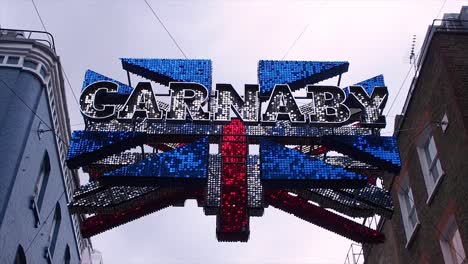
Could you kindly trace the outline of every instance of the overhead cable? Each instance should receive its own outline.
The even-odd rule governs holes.
[[[296,39],[288,49],[284,55],[283,54],[282,60],[284,60],[289,53],[296,44],[298,41],[302,36],[307,29],[309,25],[310,24],[307,24],[302,31],[298,36]]]
[[[153,14],[154,16],[159,22],[171,39],[176,46],[182,54],[186,60],[188,58],[180,46],[172,35],[168,29],[164,24],[163,22],[159,17],[151,6],[147,1],[148,0],[144,0],[147,5]]]
[[[71,91],[75,101],[78,106],[79,106],[78,100],[76,95],[72,87],[68,77],[61,63],[59,63],[59,65],[61,69],[68,84],[68,86]],[[46,28],[45,24],[35,3],[34,0],[31,0],[37,15],[42,25],[44,31],[48,32]],[[49,36],[47,35],[49,39],[49,41],[51,41]]]
[[[397,93],[390,106],[388,110],[387,111],[386,115],[388,115],[393,107],[394,105],[394,104],[398,98],[399,95],[406,82],[406,81],[410,74],[412,67],[413,66],[410,66],[406,75],[402,83],[399,88]]]
[[[63,140],[60,136],[61,135],[56,134],[53,128],[42,118],[38,115],[36,111],[35,111],[18,95],[4,80],[0,79],[1,82],[11,91],[13,95],[19,99],[22,104],[34,114],[47,128],[48,130],[46,131],[53,133],[59,139],[64,143],[64,145],[68,147],[68,143]]]

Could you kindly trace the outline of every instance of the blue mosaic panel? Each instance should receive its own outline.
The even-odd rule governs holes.
[[[129,182],[135,182],[135,177],[143,177],[168,180],[173,179],[179,179],[183,178],[188,179],[207,179],[209,146],[207,137],[206,137],[191,144],[188,144],[170,151],[161,154],[151,155],[147,158],[141,161],[120,168],[111,172],[105,173],[103,177],[123,177],[128,178]]]
[[[211,60],[187,59],[146,59],[126,58],[122,58],[122,67],[126,70],[166,86],[171,82],[177,81],[180,82],[193,82],[203,84],[210,92],[212,85],[212,67]]]
[[[361,86],[367,91],[368,95],[371,95],[374,89],[374,87],[381,86],[385,86],[384,77],[383,75],[378,75],[376,76],[371,78],[360,82],[353,85],[354,86]],[[346,95],[348,96],[349,94],[349,87],[347,87],[343,89]]]
[[[85,74],[85,76],[82,89],[86,88],[86,87],[95,82],[100,81],[110,81],[115,83],[118,84],[118,93],[123,94],[130,94],[133,90],[133,88],[129,86],[115,80],[95,72],[91,70],[87,70]]]
[[[96,161],[107,156],[114,154],[144,143],[145,139],[145,134],[136,132],[109,132],[87,131],[74,131],[71,138],[69,150],[67,158],[67,163],[70,168],[75,168],[78,166],[85,165],[93,161]]]
[[[401,162],[397,144],[396,138],[392,137],[374,136],[326,136],[323,138],[325,145],[326,145],[336,150],[368,164],[380,167],[388,170],[392,172],[398,173],[401,166]]]
[[[323,161],[276,143],[271,142],[267,140],[262,140],[260,147],[260,155],[261,177],[263,182],[274,184],[277,182],[283,188],[289,188],[293,186],[297,186],[302,188],[310,186],[332,186],[338,183],[342,188],[348,185],[353,186],[359,185],[364,186],[368,178],[352,171],[348,171],[343,168],[328,164]]]
[[[191,144],[180,147],[160,155],[161,158],[160,163],[165,165],[161,167],[161,175],[177,178],[179,177],[183,178],[207,178],[208,160],[209,149],[208,138],[205,137]]]
[[[263,95],[268,95],[273,89],[276,84],[289,84],[292,91],[293,91],[303,88],[308,84],[313,84],[339,75],[347,71],[349,66],[349,62],[327,62],[305,61],[284,61],[260,60],[258,68],[258,81],[260,85],[260,93]]]

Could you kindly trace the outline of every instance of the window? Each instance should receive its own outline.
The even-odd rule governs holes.
[[[444,258],[444,262],[447,264],[457,264],[468,263],[466,257],[461,238],[460,233],[455,221],[454,217],[452,216],[444,230],[441,237],[440,243]]]
[[[409,223],[412,228],[416,225],[418,220],[417,218],[416,209],[414,204],[414,200],[411,189],[409,187],[405,190],[404,191],[404,199],[406,208],[407,208]]]
[[[34,192],[34,201],[37,207],[37,211],[39,212],[42,207],[49,177],[51,168],[50,165],[50,159],[47,151],[46,151],[43,158],[41,165]]]
[[[47,74],[46,70],[43,65],[42,67],[41,65],[40,71],[39,72],[41,76],[45,79]]]
[[[26,258],[23,247],[20,245],[19,245],[17,250],[14,262],[14,264],[26,264]]]
[[[419,226],[419,222],[415,205],[412,191],[409,185],[409,181],[407,176],[405,176],[401,184],[398,192],[398,196],[400,205],[402,218],[405,232],[407,240],[407,247],[412,239],[416,230]]]
[[[439,177],[441,176],[442,172],[441,166],[437,156],[437,149],[436,149],[433,136],[430,136],[425,145],[424,148],[423,148],[430,175],[433,181],[436,182]]]
[[[442,169],[434,139],[434,137],[430,134],[425,137],[421,145],[417,148],[420,161],[421,167],[426,185],[427,192],[429,197],[427,202],[429,203],[432,198],[434,191],[438,185],[444,173]]]
[[[35,70],[37,68],[38,64],[36,62],[28,60],[25,60],[23,64],[23,65],[25,68],[29,68]]]
[[[11,56],[7,57],[7,64],[17,64],[19,63],[19,59],[21,58],[14,56]]]
[[[64,259],[63,263],[66,264],[70,264],[71,258],[70,249],[68,245],[69,244],[67,244],[64,255]]]
[[[56,245],[60,227],[61,221],[61,210],[60,205],[58,202],[55,209],[55,212],[49,236],[49,253],[51,258],[53,257]]]

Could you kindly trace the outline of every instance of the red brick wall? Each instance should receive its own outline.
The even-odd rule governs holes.
[[[397,176],[391,188],[395,209],[392,219],[385,222],[382,230],[388,239],[383,245],[365,246],[366,263],[443,263],[443,257],[439,242],[440,232],[445,219],[451,214],[455,216],[466,252],[468,252],[468,186],[468,34],[438,32],[433,37],[417,83],[398,135],[398,140],[403,166],[401,175],[407,174],[414,196],[418,217],[421,224],[419,230],[415,232],[414,240],[406,248],[406,236],[404,230],[397,193],[399,180]],[[428,195],[416,148],[418,142],[427,130],[431,131],[434,137],[440,160],[445,176],[437,189],[431,202],[427,203]],[[444,134],[439,123],[446,112],[449,120],[448,128]],[[391,178],[383,180],[388,188],[391,183]]]

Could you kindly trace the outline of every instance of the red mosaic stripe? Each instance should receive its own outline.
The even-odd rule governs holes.
[[[221,146],[222,166],[221,189],[221,205],[220,212],[217,218],[217,237],[219,241],[238,241],[247,242],[249,235],[249,218],[247,210],[247,149],[248,147],[245,134],[245,126],[238,118],[223,127],[223,134]]]

